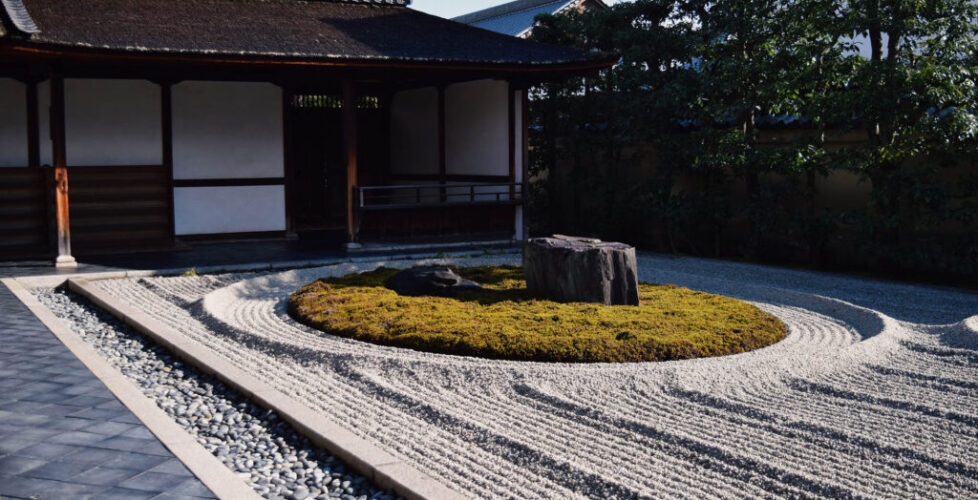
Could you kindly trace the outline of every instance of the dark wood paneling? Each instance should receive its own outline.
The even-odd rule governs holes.
[[[418,208],[402,208],[397,210],[361,212],[361,238],[365,241],[405,241],[437,238],[441,239],[460,238],[471,236],[496,235],[507,238],[513,237],[515,208],[511,206],[500,206],[465,206]]]
[[[69,167],[69,176],[71,183],[71,217],[70,222],[73,248],[76,254],[92,254],[134,249],[152,249],[169,247],[172,243],[170,226],[171,210],[169,170],[164,166]]]
[[[168,220],[169,232],[169,238],[171,242],[175,241],[175,207],[173,173],[173,131],[172,108],[172,84],[168,82],[161,83],[161,112],[162,152],[163,166],[166,172],[169,207],[168,205],[169,222]]]
[[[245,240],[274,239],[281,239],[287,236],[287,231],[265,231],[261,232],[249,232],[227,233],[192,235],[181,235],[180,240],[187,242],[217,242],[222,241]]]
[[[49,235],[49,225],[50,213],[47,194],[50,169],[34,168],[13,168],[5,167],[0,169],[0,193],[4,193],[0,200],[0,258],[48,258],[52,251]]]
[[[390,178],[396,181],[439,181],[444,178],[446,182],[500,183],[506,183],[511,182],[510,177],[506,175],[473,175],[451,174],[444,176],[437,174],[391,174]],[[438,187],[436,184],[432,186]]]

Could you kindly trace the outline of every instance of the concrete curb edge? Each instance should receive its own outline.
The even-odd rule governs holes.
[[[121,373],[112,366],[94,349],[34,297],[22,283],[12,277],[0,280],[132,413],[207,487],[221,500],[258,500],[262,499],[253,488],[229,469],[202,446],[188,433],[160,409]]]
[[[68,279],[68,289],[85,297],[199,369],[218,378],[258,404],[272,410],[315,444],[324,448],[376,483],[379,487],[392,490],[408,500],[452,500],[466,498],[459,493],[374,445],[332,422],[277,390],[219,357],[209,350],[96,287],[88,278],[74,277]]]

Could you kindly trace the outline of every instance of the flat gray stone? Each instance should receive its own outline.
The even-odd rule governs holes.
[[[418,267],[399,272],[387,280],[385,286],[401,295],[408,296],[432,296],[451,297],[462,291],[475,291],[483,289],[478,283],[463,278],[447,267]]]

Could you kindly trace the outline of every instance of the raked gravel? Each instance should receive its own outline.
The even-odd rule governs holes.
[[[742,298],[781,318],[790,329],[785,341],[750,353],[718,358],[635,364],[555,364],[483,360],[383,347],[331,336],[300,325],[286,315],[286,299],[297,287],[323,276],[337,276],[385,265],[404,268],[417,262],[357,263],[266,274],[126,279],[98,282],[98,286],[212,350],[220,356],[467,495],[478,498],[694,497],[699,498],[807,497],[856,498],[978,498],[978,316],[978,294],[709,260],[639,255],[639,278],[646,282],[669,283]],[[518,254],[455,260],[461,266],[519,262]]]
[[[62,289],[37,291],[36,296],[54,313],[68,320],[76,331],[118,370],[138,385],[145,394],[227,466],[247,481],[265,498],[368,500],[373,499],[391,500],[392,495],[375,487],[363,477],[349,470],[334,457],[312,445],[307,439],[298,435],[273,412],[261,409],[216,379],[178,361],[166,350],[84,299]]]

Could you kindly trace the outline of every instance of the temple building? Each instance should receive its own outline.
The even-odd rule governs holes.
[[[527,148],[526,90],[532,83],[594,73],[615,60],[506,36],[409,9],[407,0],[201,0],[173,2],[150,0],[1,0],[0,13],[0,258],[51,256],[70,266],[74,255],[173,247],[179,241],[258,237],[311,238],[351,247],[370,241],[521,239]]]

